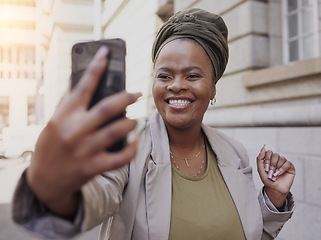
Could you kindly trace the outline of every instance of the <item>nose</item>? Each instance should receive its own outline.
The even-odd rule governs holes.
[[[168,82],[167,90],[170,91],[176,92],[185,91],[189,89],[189,87],[187,81],[183,78],[177,77],[176,76],[173,80]]]

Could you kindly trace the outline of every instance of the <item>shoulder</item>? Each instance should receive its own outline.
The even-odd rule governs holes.
[[[202,128],[207,138],[210,143],[212,148],[216,154],[219,154],[230,158],[228,159],[223,159],[223,161],[227,161],[236,157],[240,160],[239,165],[240,168],[243,168],[249,166],[249,162],[248,155],[247,151],[243,145],[243,144],[229,136],[218,130],[212,127],[202,124]]]
[[[202,128],[208,139],[210,139],[214,140],[216,144],[218,144],[223,147],[230,148],[234,149],[234,151],[241,152],[246,152],[246,150],[243,145],[243,144],[229,136],[222,132],[212,127],[205,125],[203,125]]]
[[[140,118],[135,119],[137,122],[137,124],[134,130],[130,132],[129,137],[133,135],[133,136],[138,135],[140,135],[147,131],[149,129],[150,119],[149,117],[142,117]]]
[[[136,119],[137,120],[137,124],[136,128],[130,133],[132,134],[141,136],[146,135],[147,137],[151,137],[151,135],[154,135],[154,141],[156,136],[157,141],[158,140],[161,133],[163,137],[167,137],[166,130],[163,120],[157,111],[151,116],[149,117],[144,117]]]

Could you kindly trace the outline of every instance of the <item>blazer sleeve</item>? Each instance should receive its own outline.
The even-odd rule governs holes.
[[[66,220],[56,215],[49,211],[41,201],[40,202],[29,186],[26,179],[26,171],[24,171],[21,177],[18,182],[13,196],[12,203],[12,217],[14,222],[38,236],[45,237],[48,239],[65,239],[73,237],[81,232],[80,228],[83,217],[82,199],[81,194],[78,194],[78,207],[76,216],[73,221]]]
[[[263,225],[262,240],[270,240],[275,239],[283,227],[286,222],[290,219],[293,213],[295,206],[294,198],[291,193],[288,194],[287,199],[287,210],[289,211],[283,212],[273,211],[267,204],[264,198],[263,193],[263,188],[259,193],[258,199],[261,210],[262,215]],[[240,168],[241,168],[243,172],[248,173],[247,169],[252,167],[249,166],[249,161],[247,151],[243,148],[241,156],[243,155],[242,160],[240,164]],[[248,174],[248,175],[252,180],[252,175]]]
[[[97,176],[82,187],[81,191],[83,199],[84,217],[81,228],[81,231],[86,231],[104,222],[108,222],[113,215],[119,211],[120,205],[123,200],[123,196],[129,179],[129,174],[130,164],[120,168],[116,170],[105,172]],[[148,122],[148,117],[139,119],[136,127],[130,134],[129,138],[134,135],[140,135],[140,141],[143,141],[144,148],[146,148],[146,143],[142,134],[144,132]],[[137,151],[138,153],[141,149],[139,147]],[[135,161],[136,157],[131,161]]]
[[[26,180],[25,171],[22,175],[15,190],[12,202],[12,217],[14,221],[21,226],[37,235],[51,239],[65,239],[73,237],[82,232],[87,231],[105,221],[117,211],[122,200],[122,193],[128,181],[128,165],[116,170],[108,172],[98,175],[90,181],[84,185],[78,195],[78,207],[76,216],[73,221],[66,220],[50,212],[41,201],[40,202],[30,188]]]
[[[261,190],[258,197],[263,219],[263,229],[262,240],[266,240],[275,239],[283,227],[284,225],[292,216],[295,206],[295,205],[294,199],[290,191],[287,197],[287,204],[288,211],[282,212],[274,211],[270,209],[266,203],[266,202],[263,195],[263,190]]]
[[[86,231],[98,225],[107,220],[111,217],[119,210],[119,206],[122,201],[123,193],[124,190],[128,181],[128,165],[127,165],[119,169],[98,175],[92,180],[83,186],[81,190],[83,201],[84,215],[84,219],[82,223],[81,230]]]

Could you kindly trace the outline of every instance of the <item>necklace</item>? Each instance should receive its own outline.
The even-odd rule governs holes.
[[[174,157],[180,159],[184,160],[188,168],[189,166],[189,165],[188,161],[192,160],[198,157],[200,154],[202,150],[202,148],[206,147],[205,146],[204,143],[204,139],[200,150],[194,157],[189,158],[176,156],[175,153],[174,155],[170,149],[170,156],[174,163],[175,163]]]
[[[194,176],[195,177],[196,177],[200,174],[202,169],[203,169],[203,166],[205,162],[205,158],[202,162],[201,166],[199,170]],[[179,168],[176,164],[175,160],[172,158],[173,163],[175,167],[179,170]]]

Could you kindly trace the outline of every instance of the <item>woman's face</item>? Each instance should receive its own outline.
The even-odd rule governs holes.
[[[152,90],[154,101],[157,109],[167,125],[177,128],[186,128],[201,124],[204,114],[208,107],[209,101],[214,98],[216,91],[215,85],[213,79],[213,70],[212,65],[204,49],[198,44],[192,40],[186,39],[178,39],[170,42],[164,46],[159,54],[154,67],[154,80]]]

